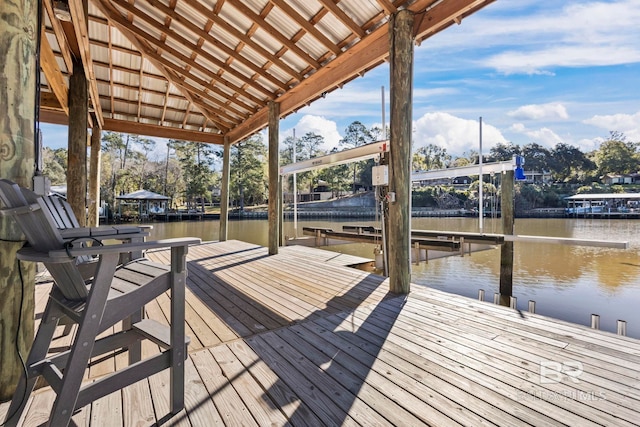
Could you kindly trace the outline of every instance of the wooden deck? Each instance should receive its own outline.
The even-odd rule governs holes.
[[[270,258],[264,248],[237,241],[220,243],[206,243],[190,249],[187,301],[187,330],[192,339],[187,366],[186,409],[173,417],[168,416],[167,371],[94,402],[73,416],[76,424],[86,426],[140,426],[165,425],[193,426],[340,425],[468,425],[550,425],[640,425],[640,341],[416,286],[408,297],[388,294],[388,283],[379,276],[326,262],[289,248]],[[36,426],[46,421],[53,395],[45,386],[33,395],[23,425]],[[126,353],[95,362],[87,372],[87,380],[104,374],[126,360]],[[164,320],[168,305],[162,298],[147,307],[148,316]],[[46,285],[39,285],[36,299],[42,308]],[[168,260],[167,251],[147,254],[152,259]],[[8,405],[0,405],[1,420]]]

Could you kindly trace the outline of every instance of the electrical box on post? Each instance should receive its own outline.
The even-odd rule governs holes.
[[[381,165],[372,167],[372,186],[384,186],[388,185],[389,181],[388,174],[388,165]]]

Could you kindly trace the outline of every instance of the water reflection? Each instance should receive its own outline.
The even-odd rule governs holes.
[[[515,234],[551,236],[622,241],[629,241],[630,249],[626,250],[533,243],[515,242],[513,293],[518,299],[518,308],[526,310],[528,300],[535,300],[537,312],[581,324],[589,324],[591,312],[600,314],[602,330],[615,331],[617,318],[628,321],[628,335],[640,338],[640,283],[638,279],[640,275],[640,220],[537,219],[517,219],[515,226]],[[498,291],[499,271],[499,249],[491,249],[462,257],[456,256],[438,259],[413,267],[412,279],[414,283],[476,298],[480,288],[485,290],[487,300],[493,301],[493,293]],[[219,221],[184,221],[186,222],[153,223],[152,238],[195,236],[205,240],[217,240],[219,235]],[[268,226],[266,220],[229,221],[229,238],[267,246]],[[478,232],[478,221],[469,218],[414,218],[412,228]],[[302,235],[302,227],[307,226],[332,228],[339,231],[344,224],[379,225],[370,221],[298,221],[298,235]],[[330,248],[335,251],[373,258],[373,245],[351,243]],[[487,219],[484,226],[485,233],[501,233],[500,219]],[[293,222],[284,222],[284,235],[295,236]]]

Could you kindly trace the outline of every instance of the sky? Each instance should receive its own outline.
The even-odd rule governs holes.
[[[535,142],[550,149],[561,142],[576,146],[586,152],[593,150],[614,131],[624,133],[629,141],[640,142],[640,5],[638,0],[602,1],[567,0],[559,1],[517,0],[498,0],[461,22],[424,41],[414,49],[413,136],[414,150],[431,143],[440,146],[456,157],[479,150],[479,118],[482,117],[482,141],[484,154],[497,143],[512,143],[522,145]],[[326,150],[336,146],[350,123],[358,120],[368,127],[382,124],[382,102],[381,87],[385,88],[385,118],[389,121],[389,66],[385,63],[282,120],[280,124],[281,140],[295,132],[298,137],[310,131],[324,136]],[[42,124],[44,145],[54,148],[66,147],[66,127]]]

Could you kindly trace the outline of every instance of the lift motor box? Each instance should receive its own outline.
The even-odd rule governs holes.
[[[388,185],[389,181],[388,172],[388,165],[381,165],[372,167],[372,186],[384,186]]]

